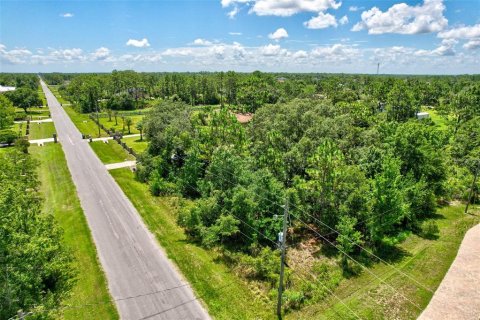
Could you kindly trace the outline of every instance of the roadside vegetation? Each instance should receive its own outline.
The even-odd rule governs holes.
[[[95,141],[90,143],[90,145],[94,151],[103,163],[108,164],[117,163],[127,161],[135,160],[135,158],[124,150],[116,141],[110,140],[106,144],[102,141]]]
[[[63,319],[118,319],[118,314],[109,294],[105,277],[96,253],[96,249],[82,209],[60,144],[51,143],[41,147],[33,146],[29,148],[34,158],[39,162],[38,173],[41,186],[39,190],[45,200],[43,207],[43,212],[51,213],[63,231],[63,243],[73,256],[72,265],[76,273],[76,280],[70,291],[68,298],[64,300],[54,318]]]
[[[398,77],[353,75],[236,73],[164,74],[114,71],[110,74],[47,74],[43,76],[71,106],[64,107],[82,133],[98,136],[98,127],[87,115],[99,111],[105,126],[115,123],[115,131],[128,132],[118,115],[129,111],[130,132],[142,130],[142,137],[127,138],[126,144],[141,151],[135,175],[125,168],[110,171],[157,238],[213,315],[219,318],[273,318],[280,270],[280,256],[277,243],[286,206],[288,202],[287,252],[283,311],[288,318],[350,319],[357,315],[366,319],[415,319],[427,304],[451,263],[466,230],[478,221],[478,209],[472,205],[472,215],[462,214],[464,201],[479,203],[478,184],[471,186],[480,164],[480,88],[477,76],[445,77]],[[126,153],[114,143],[94,142],[91,146],[105,163],[124,161]],[[420,110],[430,112],[427,119],[416,119]],[[230,283],[233,287],[225,293],[219,285]]]

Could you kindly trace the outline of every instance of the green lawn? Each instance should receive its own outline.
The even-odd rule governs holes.
[[[124,150],[118,143],[110,139],[108,145],[102,141],[93,141],[90,145],[101,161],[105,164],[117,163],[131,160],[135,160],[135,158]]]
[[[26,123],[14,123],[10,130],[14,131],[14,132],[19,134],[21,136],[25,136],[26,134]]]
[[[143,119],[143,115],[136,115],[132,116],[128,116],[132,119],[133,123],[130,128],[130,133],[128,131],[126,124],[124,129],[122,118],[118,116],[117,119],[117,125],[113,116],[112,117],[112,121],[110,122],[108,117],[102,118],[98,118],[100,119],[100,123],[102,124],[108,129],[114,128],[116,130],[114,131],[123,132],[124,135],[128,134],[136,134],[140,132],[136,129],[136,124],[142,120]]]
[[[432,296],[432,293],[418,286],[412,281],[391,267],[379,262],[369,269],[396,290],[395,291],[365,271],[359,276],[343,280],[334,293],[348,305],[350,309],[363,319],[416,319],[421,312],[411,303],[406,300],[402,295],[418,305],[423,309],[427,306]],[[436,240],[429,240],[413,235],[409,236],[404,242],[397,246],[398,252],[401,257],[391,262],[394,266],[434,291],[439,285],[454,259],[466,231],[480,221],[480,213],[477,208],[477,216],[463,215],[464,205],[445,207],[439,210],[437,220],[440,230],[440,237]],[[310,306],[289,315],[289,319],[355,319],[351,312],[332,295],[325,302]]]
[[[43,139],[46,138],[52,138],[54,132],[55,134],[56,130],[53,122],[46,122],[44,123],[30,123],[30,127],[29,140]],[[26,124],[23,125],[26,126]]]
[[[143,141],[140,141],[140,137],[130,137],[126,138],[123,138],[122,141],[124,142],[130,147],[138,154],[142,153],[146,150],[148,146],[148,142],[147,142],[144,137]]]
[[[46,107],[47,105],[47,103],[45,95],[41,86],[39,84],[38,90],[38,94],[42,101],[42,105]]]
[[[63,98],[59,92],[58,91],[58,86],[48,85],[50,86],[48,86],[51,91],[55,96],[59,102],[63,105],[64,104],[68,104],[69,102]]]
[[[74,320],[79,319],[119,319],[118,314],[109,294],[104,274],[96,255],[96,250],[73,183],[70,175],[62,149],[60,144],[49,144],[42,147],[33,146],[29,148],[34,157],[39,160],[39,178],[41,182],[41,193],[45,200],[44,210],[53,214],[64,231],[64,240],[67,246],[73,253],[75,257],[75,265],[78,272],[78,280],[69,297],[64,303],[65,306],[73,306],[62,309],[58,317],[60,319]]]
[[[98,127],[94,121],[89,118],[88,114],[83,114],[76,111],[70,106],[65,106],[64,109],[67,113],[72,121],[82,134],[89,135],[93,137],[99,137],[98,132]],[[107,133],[100,129],[100,137],[108,137]]]
[[[33,120],[38,120],[45,119],[50,117],[50,112],[48,108],[46,107],[35,107],[27,109],[29,111],[26,115],[23,109],[19,108],[15,108],[15,112],[16,114],[15,118],[22,118],[25,116],[27,116]]]
[[[128,169],[118,169],[109,171],[140,213],[148,227],[154,234],[170,259],[175,263],[193,287],[196,293],[206,304],[210,315],[217,319],[274,319],[274,306],[261,301],[263,295],[259,294],[230,271],[228,267],[217,261],[218,255],[213,251],[209,251],[187,241],[182,229],[176,225],[175,209],[169,203],[169,199],[151,196],[147,185],[134,180],[133,173]]]

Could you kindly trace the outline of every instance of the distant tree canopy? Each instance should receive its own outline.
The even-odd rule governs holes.
[[[13,91],[6,92],[5,95],[13,104],[15,106],[23,109],[26,114],[31,107],[39,106],[43,105],[39,95],[37,89],[33,89],[25,87],[21,87]]]

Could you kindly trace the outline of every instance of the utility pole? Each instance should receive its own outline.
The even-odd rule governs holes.
[[[480,160],[479,158],[477,165],[476,172],[475,170],[474,178],[472,184],[467,201],[467,202],[464,214],[465,213],[466,215],[468,212],[469,205],[472,198],[472,194],[473,194],[475,188],[476,182],[478,175],[480,164]]]
[[[377,74],[376,72],[377,76],[379,74],[380,64],[381,63],[377,63]]]
[[[281,258],[280,275],[278,291],[277,313],[278,319],[282,319],[282,305],[283,283],[284,272],[285,260],[286,241],[287,231],[287,221],[289,212],[288,211],[288,197],[284,206],[283,225],[283,232],[279,233],[279,238],[281,253]]]

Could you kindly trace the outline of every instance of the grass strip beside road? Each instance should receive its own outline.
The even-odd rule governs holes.
[[[108,291],[106,279],[97,257],[95,246],[78,198],[77,193],[69,172],[64,154],[60,144],[48,144],[43,147],[30,146],[29,150],[40,163],[38,172],[41,183],[41,192],[45,200],[44,211],[52,213],[64,231],[64,239],[66,246],[73,252],[75,259],[75,266],[78,273],[78,280],[71,293],[70,297],[64,302],[64,306],[73,306],[60,310],[59,319],[73,320],[80,319],[118,319],[119,317]]]
[[[49,138],[53,138],[53,135],[56,131],[55,127],[53,122],[45,122],[43,123],[30,123],[29,141],[30,140],[42,139]],[[26,124],[23,125],[26,126]]]
[[[127,161],[135,160],[135,158],[127,152],[116,142],[110,139],[107,144],[102,141],[95,141],[90,143],[90,145],[94,151],[100,159],[104,164],[109,164],[122,162]]]
[[[66,112],[79,131],[83,134],[92,136],[94,138],[99,137],[98,132],[98,126],[94,121],[89,118],[88,114],[83,114],[79,113],[70,106],[64,106],[63,108]],[[106,137],[109,135],[101,129],[100,132],[100,137]]]
[[[183,230],[176,223],[175,210],[168,202],[168,198],[156,197],[151,195],[146,184],[136,181],[131,170],[123,168],[109,171],[136,208],[149,228],[166,252],[168,256],[177,266],[192,286],[197,296],[204,301],[211,316],[217,319],[274,319],[274,306],[267,304],[261,300],[261,296],[250,289],[247,284],[230,271],[226,266],[217,261],[218,255],[215,251],[206,250],[188,241]]]
[[[144,137],[143,141],[140,141],[140,137],[128,137],[126,138],[122,138],[123,143],[124,142],[138,154],[143,153],[148,147],[148,141],[146,141]]]

